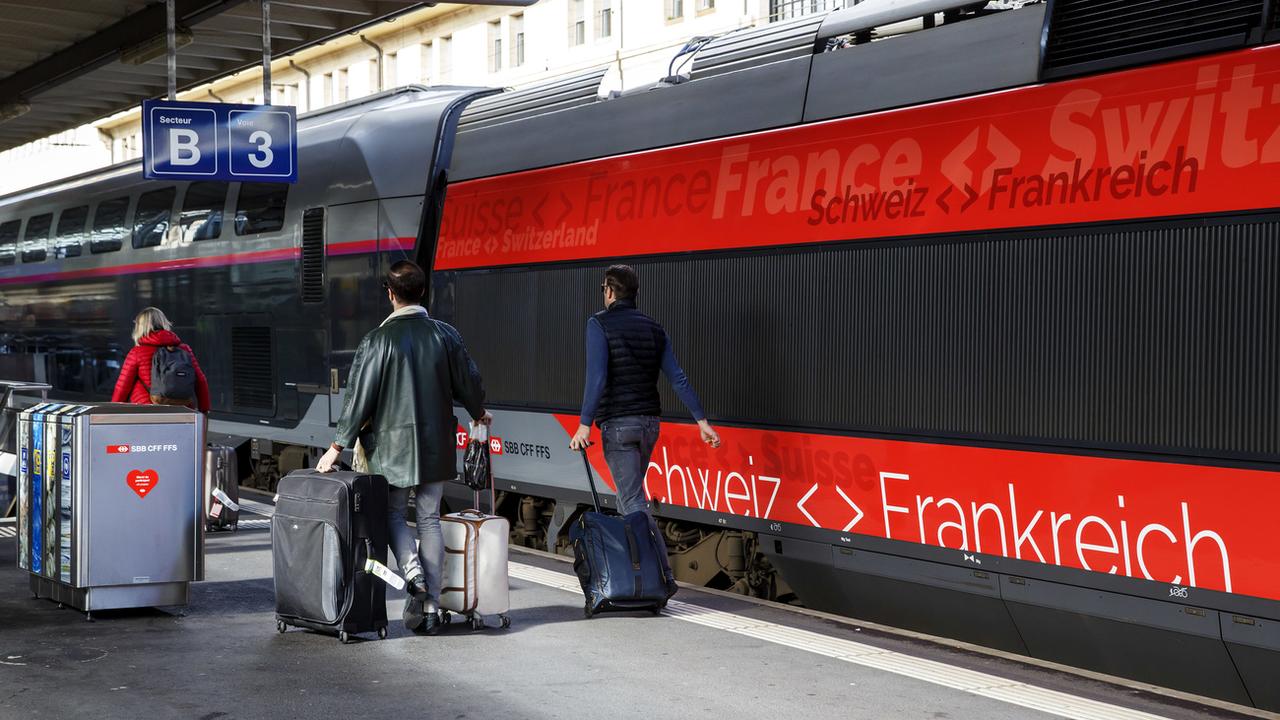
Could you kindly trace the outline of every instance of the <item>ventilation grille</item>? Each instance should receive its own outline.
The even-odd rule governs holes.
[[[1280,462],[1280,282],[1280,219],[1228,218],[1047,231],[994,233],[965,242],[851,244],[727,255],[708,253],[632,260],[644,282],[640,308],[663,322],[706,410],[725,422],[841,432],[875,432],[1246,459]],[[575,412],[581,399],[582,353],[583,319],[597,310],[588,292],[612,258],[592,263],[437,275],[437,317],[458,327],[485,376],[487,396],[496,403]],[[662,382],[663,408],[672,416],[688,417],[667,384]],[[834,301],[829,288],[845,288]]]
[[[1061,76],[1153,61],[1245,45],[1249,31],[1262,25],[1264,0],[1055,0],[1044,64],[1045,76]]]
[[[517,91],[490,95],[476,100],[468,105],[459,119],[458,132],[464,132],[597,102],[600,85],[609,68],[603,67],[586,73],[544,83]]]
[[[692,76],[695,80],[775,62],[813,55],[819,27],[826,14],[820,13],[793,21],[771,24],[758,29],[744,30],[727,34],[712,41],[699,51],[693,61]]]
[[[260,412],[274,412],[274,389],[272,376],[273,360],[271,329],[267,327],[233,327],[231,333],[233,409],[241,411]]]
[[[324,227],[325,211],[322,207],[305,210],[303,215],[302,226],[301,281],[301,294],[302,302],[307,304],[323,302],[325,297],[324,274],[325,245],[324,240]]]

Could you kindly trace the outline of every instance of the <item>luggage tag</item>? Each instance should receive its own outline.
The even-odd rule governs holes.
[[[240,506],[234,501],[220,488],[213,488],[211,495],[230,511],[240,511]]]
[[[385,582],[390,586],[397,590],[403,590],[406,585],[405,580],[398,575],[383,564],[369,557],[366,562],[364,570],[373,574]]]
[[[222,509],[223,507],[221,503],[213,502],[209,512],[210,517],[214,518],[218,518],[221,514]]]

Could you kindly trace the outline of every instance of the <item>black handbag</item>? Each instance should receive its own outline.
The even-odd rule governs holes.
[[[488,428],[485,424],[472,423],[470,430],[470,438],[464,454],[464,461],[463,482],[474,491],[479,491],[489,488],[492,482]]]

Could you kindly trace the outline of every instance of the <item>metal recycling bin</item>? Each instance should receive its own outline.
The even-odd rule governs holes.
[[[18,418],[18,566],[28,571],[32,593],[85,611],[188,604],[190,582],[203,580],[203,516],[204,416],[182,407],[113,404],[86,405],[45,402],[24,410]]]

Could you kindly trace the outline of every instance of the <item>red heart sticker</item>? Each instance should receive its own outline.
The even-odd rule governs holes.
[[[136,470],[130,471],[126,479],[128,486],[141,497],[145,497],[155,487],[158,482],[158,473],[152,469],[145,470]]]

